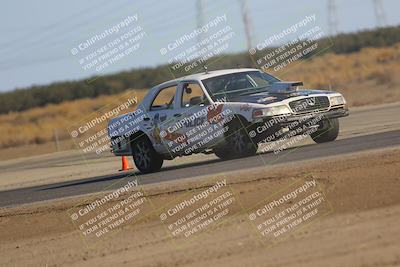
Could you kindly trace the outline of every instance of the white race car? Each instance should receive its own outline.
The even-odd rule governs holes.
[[[318,143],[333,141],[337,138],[339,130],[338,118],[349,114],[345,99],[341,94],[328,91],[299,89],[303,82],[284,82],[273,76],[256,69],[227,69],[229,70],[208,71],[165,82],[152,88],[135,111],[109,120],[108,130],[111,141],[112,152],[118,156],[132,155],[136,166],[141,172],[146,173],[160,170],[164,160],[196,153],[214,153],[222,159],[228,159],[256,155],[259,143],[272,142],[300,135],[309,134],[314,141]]]

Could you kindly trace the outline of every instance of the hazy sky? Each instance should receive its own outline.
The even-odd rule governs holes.
[[[98,33],[103,32],[127,17],[137,15],[139,19],[135,23],[143,28],[146,35],[140,42],[140,48],[104,70],[104,74],[117,72],[143,66],[153,66],[166,62],[167,58],[160,54],[160,49],[166,46],[177,38],[195,29],[197,24],[196,0],[140,0],[136,1],[118,0],[109,1],[101,0],[77,0],[61,1],[47,0],[35,1],[9,0],[2,2],[0,13],[0,92],[37,84],[45,84],[56,81],[82,79],[97,73],[93,70],[84,70],[79,63],[79,56],[71,55],[71,49]],[[249,9],[254,31],[254,38],[256,43],[282,30],[289,25],[301,19],[306,15],[316,14],[318,24],[327,32],[327,0],[249,0]],[[350,32],[376,27],[376,20],[372,0],[336,0],[340,32]],[[227,22],[235,32],[235,37],[228,49],[229,53],[247,50],[246,41],[238,0],[204,0],[204,22],[223,14],[227,14]],[[400,0],[383,0],[388,25],[400,25],[400,19],[397,13],[400,8]]]

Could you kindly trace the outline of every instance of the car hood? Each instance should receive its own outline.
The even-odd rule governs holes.
[[[242,102],[249,103],[268,104],[281,101],[289,98],[301,96],[307,96],[315,94],[331,94],[335,92],[322,90],[300,89],[296,89],[295,86],[299,86],[303,84],[300,82],[278,82],[273,84],[264,92],[259,92],[252,94],[246,94],[246,95],[230,97],[230,102]]]

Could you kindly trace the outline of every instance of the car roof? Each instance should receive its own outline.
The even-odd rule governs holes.
[[[163,87],[178,83],[182,81],[194,80],[199,81],[210,78],[228,74],[244,72],[251,71],[260,71],[259,69],[247,68],[240,68],[236,69],[230,69],[216,70],[199,73],[193,74],[186,76],[185,76],[171,80],[158,85],[155,87]]]
[[[240,68],[238,69],[231,69],[217,70],[209,71],[201,73],[193,74],[186,76],[182,77],[162,83],[153,87],[144,98],[142,101],[142,106],[147,111],[157,93],[162,89],[169,87],[176,86],[179,82],[186,81],[197,81],[199,82],[206,79],[223,75],[243,72],[254,71],[260,71],[259,69],[247,68]]]

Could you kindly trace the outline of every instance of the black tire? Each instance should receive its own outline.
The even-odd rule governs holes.
[[[154,149],[150,140],[146,136],[142,136],[132,141],[131,146],[132,153],[135,164],[139,171],[143,173],[150,173],[155,172],[160,170],[163,164],[163,159]]]
[[[225,148],[215,148],[217,149],[213,149],[215,150],[213,151],[215,155],[219,158],[223,160],[228,160],[233,158],[229,156],[231,155],[230,154],[229,151],[226,151]]]
[[[311,138],[317,143],[322,143],[334,141],[338,137],[339,131],[339,122],[338,118],[333,118],[335,119],[331,119],[322,121],[322,129],[315,132],[311,134]]]
[[[237,118],[233,119],[228,125],[228,130],[225,135],[226,140],[226,144],[224,147],[216,148],[214,150],[215,155],[221,159],[225,160],[246,157],[255,155],[257,151],[257,147],[252,141],[245,129],[246,123]]]

